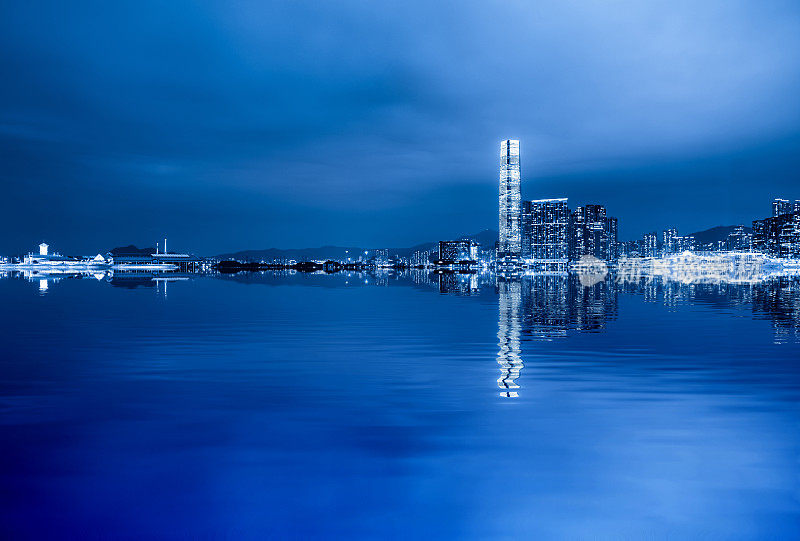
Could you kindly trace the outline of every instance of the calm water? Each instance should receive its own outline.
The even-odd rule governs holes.
[[[685,286],[662,282],[618,284],[609,279],[587,287],[574,278],[541,277],[502,281],[490,276],[409,275],[240,275],[179,281],[66,279],[45,284],[20,278],[0,279],[0,373],[0,538],[263,538],[790,539],[800,535],[800,283],[789,281],[753,286]]]

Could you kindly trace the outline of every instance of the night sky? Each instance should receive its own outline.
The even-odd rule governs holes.
[[[666,1],[438,2],[185,2],[2,2],[0,21],[0,254],[21,253],[43,240],[64,253],[92,253],[131,243],[151,246],[166,235],[172,248],[206,254],[252,248],[340,245],[405,246],[497,227],[497,157],[501,138],[521,139],[523,198],[570,197],[570,206],[599,202],[620,219],[621,240],[673,225],[686,232],[768,216],[772,197],[800,198],[800,5],[797,1],[673,0]]]

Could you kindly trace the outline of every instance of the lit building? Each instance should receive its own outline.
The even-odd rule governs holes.
[[[751,248],[752,235],[744,231],[744,226],[739,225],[735,227],[733,231],[728,235],[727,244],[727,249],[733,251],[749,251]]]
[[[413,253],[411,260],[411,265],[414,267],[425,267],[429,265],[430,257],[431,253],[426,250],[418,250]]]
[[[618,243],[618,256],[634,257],[638,257],[640,254],[640,242],[633,240],[631,241],[622,241]]]
[[[388,249],[376,249],[374,257],[374,262],[377,267],[386,267],[390,266],[390,262],[388,253]]]
[[[793,207],[792,203],[788,200],[784,199],[774,198],[772,205],[772,216],[777,217],[785,214],[789,214],[793,212]]]
[[[605,261],[612,261],[617,259],[618,255],[617,241],[618,231],[618,223],[616,218],[606,216],[606,208],[601,205],[587,205],[576,208],[571,214],[568,233],[569,237],[569,258],[575,262],[584,256],[589,255]]]
[[[499,230],[498,261],[510,264],[518,263],[521,255],[521,205],[520,176],[520,152],[518,140],[505,140],[501,142],[499,185]]]
[[[663,231],[662,240],[662,254],[669,254],[676,253],[675,244],[674,240],[678,235],[677,228],[670,228]]]
[[[800,212],[793,212],[759,220],[753,221],[752,245],[753,250],[765,253],[776,257],[789,258],[800,258]]]
[[[535,265],[565,264],[569,257],[568,231],[570,215],[566,198],[524,201],[522,207],[522,247],[521,254],[524,260]]]
[[[658,254],[658,236],[656,232],[646,233],[643,235],[642,244],[640,252],[641,256],[646,257],[656,257]]]
[[[694,236],[677,236],[673,238],[673,253],[682,253],[688,251],[695,251],[696,247],[696,241]]]
[[[445,241],[439,241],[439,264],[455,264],[476,263],[478,259],[478,244],[472,240],[466,239],[461,240]]]

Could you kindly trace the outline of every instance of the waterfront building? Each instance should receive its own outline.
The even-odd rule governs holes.
[[[163,251],[159,251],[159,244],[156,245],[156,252],[148,254],[145,250],[127,252],[123,249],[107,253],[106,258],[116,269],[131,270],[138,268],[157,268],[165,270],[196,271],[209,265],[201,259],[191,254],[181,253],[170,253],[166,251],[167,242],[164,238]]]
[[[388,253],[388,249],[376,249],[374,256],[374,263],[376,267],[386,267],[390,266],[390,262]]]
[[[546,270],[553,266],[566,266],[569,256],[569,246],[568,235],[570,215],[566,198],[527,201],[523,202],[522,211],[522,246],[521,255],[528,264],[537,267],[542,267]]]
[[[568,228],[569,248],[569,258],[575,262],[584,256],[589,255],[605,261],[615,261],[618,256],[617,240],[618,230],[618,222],[616,218],[608,217],[604,206],[591,204],[576,208],[571,214]]]
[[[677,236],[673,238],[673,249],[672,253],[682,253],[688,251],[695,251],[696,247],[696,240],[694,236]]]
[[[41,243],[38,247],[38,253],[30,252],[24,256],[19,264],[26,267],[31,267],[33,266],[51,271],[59,270],[61,271],[78,270],[92,267],[90,268],[108,267],[108,262],[102,255],[98,254],[93,257],[83,257],[65,256],[58,253],[51,253],[49,250],[49,245],[45,243]]]
[[[521,208],[520,167],[520,152],[519,141],[509,139],[501,142],[500,155],[499,190],[499,240],[497,258],[499,263],[512,264],[518,264],[521,254]]]
[[[800,212],[794,212],[781,214],[760,220],[753,221],[752,245],[753,250],[781,258],[800,258]]]
[[[656,232],[650,233],[644,233],[642,240],[642,244],[640,252],[641,256],[646,257],[657,257],[658,253],[658,236]]]
[[[444,241],[439,241],[439,257],[437,263],[442,265],[461,264],[472,264],[477,263],[479,245],[475,242],[469,239],[460,239],[462,240]]]
[[[727,244],[727,249],[731,251],[749,251],[751,248],[752,235],[744,231],[744,226],[740,225],[735,227],[733,231],[728,235]]]
[[[618,253],[619,257],[638,257],[641,255],[640,248],[640,242],[635,240],[629,241],[622,241],[618,243]]]
[[[412,267],[425,267],[429,265],[431,252],[426,250],[417,250],[412,254],[411,263]]]
[[[678,236],[677,228],[668,228],[663,231],[662,240],[662,254],[670,254],[676,252],[674,239]]]

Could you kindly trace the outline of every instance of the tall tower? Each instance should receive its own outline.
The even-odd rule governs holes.
[[[520,180],[520,163],[519,140],[505,140],[501,142],[500,157],[499,192],[499,232],[498,261],[512,262],[519,259],[521,251],[521,203]]]

